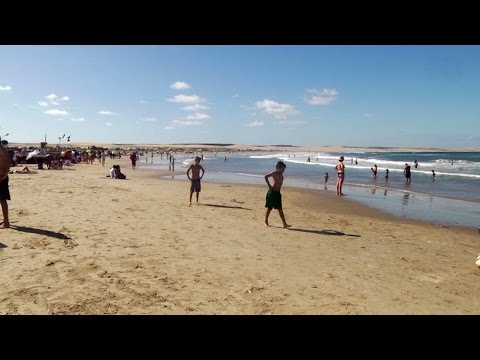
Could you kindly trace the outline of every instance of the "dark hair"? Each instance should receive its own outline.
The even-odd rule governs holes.
[[[286,168],[286,164],[282,161],[278,161],[276,165],[277,170],[279,168]]]

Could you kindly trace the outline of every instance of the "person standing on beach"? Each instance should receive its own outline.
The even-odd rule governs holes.
[[[435,178],[436,175],[434,170],[432,170],[432,179],[434,182]]]
[[[133,152],[130,154],[131,166],[134,171],[136,167],[137,158],[137,156],[136,152]]]
[[[406,179],[407,183],[410,183],[411,181],[411,168],[408,164],[407,162],[405,165],[404,172]]]
[[[8,141],[2,140],[0,147],[1,156],[0,157],[0,202],[2,210],[3,216],[3,222],[0,224],[2,228],[9,228],[10,226],[8,212],[8,205],[7,200],[11,200],[10,196],[9,187],[9,176],[8,176],[11,164],[12,164],[12,159],[10,155],[5,147],[8,145]]]
[[[268,220],[270,213],[273,208],[277,209],[283,223],[283,227],[287,228],[292,226],[288,225],[285,219],[282,206],[282,198],[280,190],[284,180],[283,176],[286,166],[284,162],[278,161],[276,166],[276,170],[269,173],[265,175],[265,180],[269,188],[266,195],[266,202],[265,207],[267,208],[265,216],[265,226],[270,227]],[[273,184],[270,184],[268,178],[273,177]]]
[[[386,173],[385,177],[386,181],[388,181],[389,175],[389,169],[386,169]]]
[[[198,204],[199,197],[199,193],[201,190],[201,180],[203,177],[205,171],[204,169],[200,164],[201,158],[197,156],[195,158],[195,163],[191,165],[190,166],[187,171],[187,176],[190,181],[191,179],[190,199],[189,197],[190,205],[192,204],[192,198],[193,192],[196,192],[196,201]],[[192,174],[190,177],[190,170]],[[200,176],[200,171],[202,171],[202,173]]]
[[[345,168],[344,163],[343,165],[344,158],[342,155],[339,159],[335,168],[337,171],[337,184],[336,182],[337,195],[344,195],[342,192],[342,188],[345,176],[344,172]]]
[[[325,173],[324,182],[324,186],[326,187],[329,177],[329,176],[328,172]]]

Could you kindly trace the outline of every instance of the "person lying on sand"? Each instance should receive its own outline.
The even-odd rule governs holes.
[[[22,169],[13,171],[10,171],[11,174],[15,173],[16,174],[36,174],[37,172],[38,171],[33,171],[28,168],[28,166],[24,166]]]

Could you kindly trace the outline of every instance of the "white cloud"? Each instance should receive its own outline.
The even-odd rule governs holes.
[[[374,116],[374,114],[372,113],[363,113],[362,116],[366,118],[373,118]]]
[[[201,113],[196,113],[192,115],[188,115],[186,119],[189,120],[197,120],[201,121],[209,119],[210,117],[209,115]]]
[[[53,101],[52,100],[51,105],[59,105],[59,103],[55,101]]]
[[[192,125],[201,125],[204,123],[200,121],[182,120],[175,120],[171,123],[178,125],[187,125],[185,126]]]
[[[183,110],[194,111],[206,110],[210,108],[209,107],[204,105],[196,104],[188,106],[182,108]]]
[[[72,118],[71,121],[76,122],[83,122],[86,120],[83,118]]]
[[[58,98],[58,96],[54,94],[50,94],[50,95],[44,97],[47,99],[51,101],[52,101],[57,98]]]
[[[175,97],[171,99],[167,99],[167,101],[177,103],[189,103],[194,104],[199,103],[207,101],[206,100],[196,95],[190,95],[192,96],[186,95],[176,95]]]
[[[38,101],[38,104],[42,107],[48,107],[48,103],[44,101]]]
[[[66,101],[70,100],[71,99],[67,96],[63,96],[61,100]]]
[[[111,127],[112,125],[112,123],[108,122],[107,121],[105,125]]]
[[[192,86],[187,83],[178,81],[170,85],[170,89],[171,88],[178,90],[190,89],[191,87]]]
[[[313,89],[307,89],[309,90],[305,90],[310,94],[304,97],[305,101],[305,102],[311,105],[327,105],[335,101],[339,92],[335,89],[323,89],[319,90]]]
[[[266,113],[272,115],[278,119],[283,119],[289,116],[294,115],[299,113],[292,105],[286,104],[281,104],[271,100],[266,99],[266,100],[256,102],[257,108],[263,109]]]
[[[259,127],[264,126],[264,122],[262,121],[257,121],[253,122],[249,124],[248,124],[245,126],[252,127]]]
[[[104,111],[106,110],[101,110],[103,111],[99,111],[98,114],[105,115],[115,115],[117,114],[113,112],[108,110]]]
[[[156,122],[157,120],[157,118],[153,117],[147,117],[143,118],[140,118],[141,121],[150,122]]]
[[[283,120],[279,121],[280,124],[293,125],[304,125],[308,124],[308,122],[304,120],[293,120],[291,121],[287,120]]]
[[[142,104],[148,104],[149,102],[144,100],[140,100],[139,103]]]
[[[8,86],[0,86],[0,91],[11,91],[12,89],[12,87],[7,85]]]
[[[45,114],[57,116],[65,116],[70,114],[67,111],[55,109],[51,109],[53,110],[48,110],[44,112]]]

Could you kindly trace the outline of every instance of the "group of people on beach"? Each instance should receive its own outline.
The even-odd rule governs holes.
[[[272,209],[277,209],[285,229],[291,227],[286,221],[284,212],[283,211],[281,189],[284,179],[283,174],[286,169],[286,164],[282,161],[278,161],[275,170],[267,173],[264,177],[268,187],[265,205],[266,210],[264,222],[265,226],[270,226],[269,221],[269,216]],[[196,156],[193,164],[188,167],[187,172],[187,176],[191,183],[189,201],[192,206],[192,201],[193,193],[196,193],[196,202],[198,203],[201,190],[201,180],[204,176],[205,170],[200,163],[202,157]],[[9,227],[8,210],[7,200],[11,200],[8,185],[8,180],[9,168],[5,173],[0,174],[0,202],[2,209],[4,221],[0,224],[4,227]],[[336,191],[336,195],[344,195],[342,189],[345,178],[345,173],[344,156],[340,156],[335,167],[337,172]],[[126,175],[121,172],[119,165],[114,165],[110,170],[110,179],[126,179]],[[406,162],[404,170],[404,174],[408,184],[411,180],[411,172],[410,167]],[[135,170],[138,156],[134,151],[130,157],[132,164],[132,169]],[[371,168],[372,176],[376,177],[377,173],[377,164]],[[1,141],[0,150],[6,151],[4,147],[9,142]],[[21,173],[31,173],[30,169],[26,168],[16,172]],[[174,158],[170,155],[170,169],[174,166]],[[324,180],[325,188],[329,177],[328,172],[326,172]],[[386,169],[385,179],[389,178],[389,169]],[[435,171],[432,169],[432,176],[435,180]],[[415,167],[418,168],[418,163],[415,159]],[[358,164],[357,159],[355,159],[355,164]]]
[[[337,170],[337,174],[336,191],[337,195],[343,195],[342,188],[345,177],[345,173],[344,156],[340,156],[336,165],[335,168]],[[411,168],[409,164],[405,162],[405,167],[403,171],[407,183],[411,183]],[[372,177],[376,178],[378,169],[376,163],[373,168],[371,166],[371,171]],[[329,177],[328,171],[326,172],[324,178],[324,184],[325,190]],[[385,178],[388,182],[389,174],[389,170],[388,167],[385,171]],[[432,171],[432,180],[435,180],[436,174],[434,170],[430,170]],[[415,160],[415,168],[418,168],[418,162],[419,161]],[[358,164],[357,159],[355,159],[355,164]],[[353,157],[352,162],[353,164]]]
[[[269,216],[272,209],[277,209],[285,229],[291,227],[286,221],[282,205],[282,200],[281,189],[284,179],[283,174],[286,168],[285,162],[278,161],[275,170],[266,174],[264,177],[268,186],[268,190],[266,196],[266,202],[265,207],[267,208],[264,222],[265,226],[269,227]],[[198,155],[194,160],[194,164],[190,165],[187,170],[187,176],[191,183],[190,190],[190,207],[192,204],[192,198],[194,191],[196,194],[196,201],[198,204],[199,198],[199,194],[201,190],[201,179],[203,178],[205,171],[200,163],[201,159]],[[270,183],[270,178],[272,179],[272,183]]]

